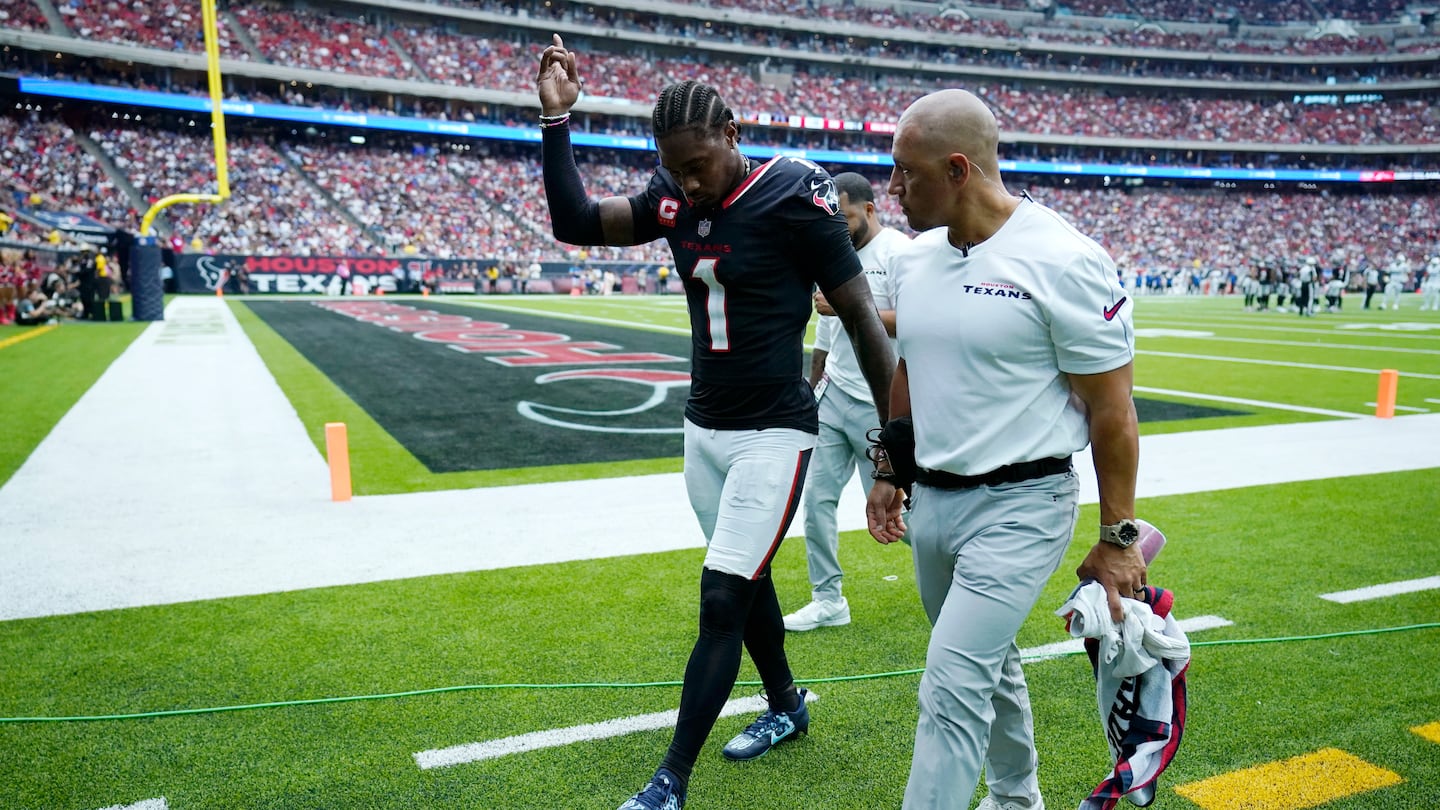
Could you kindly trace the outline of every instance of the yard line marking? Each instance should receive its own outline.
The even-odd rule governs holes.
[[[632,733],[673,727],[679,717],[677,709],[576,726],[528,733],[500,739],[417,752],[413,755],[418,767],[427,770],[486,760],[524,752],[614,737]],[[1084,639],[1070,640],[1021,650],[1022,662],[1029,663],[1047,660],[1082,651]],[[720,717],[764,711],[767,704],[762,696],[729,700],[722,708]],[[1178,621],[1179,626],[1187,633],[1232,626],[1233,622],[1217,616],[1200,616]],[[813,691],[807,694],[807,702],[817,699]]]
[[[1410,731],[1427,740],[1434,743],[1440,744],[1440,722],[1436,722],[1410,728]]]
[[[464,744],[446,748],[418,752],[413,755],[420,769],[432,769],[491,759],[513,754],[587,741],[604,739],[642,731],[656,730],[673,727],[678,720],[678,709],[668,711],[622,718],[602,722],[529,733],[485,742]],[[723,717],[764,711],[768,706],[762,695],[730,700],[724,704],[719,716]],[[817,698],[812,691],[805,696],[808,703]]]
[[[1145,334],[1145,328],[1136,329],[1137,337],[1149,337],[1216,341],[1276,346],[1292,346],[1310,348],[1419,354],[1430,355],[1440,355],[1440,349],[1411,348],[1298,341],[1274,340],[1252,338],[1230,337],[1198,333],[1161,335]]]
[[[1400,775],[1367,762],[1339,749],[1327,748],[1313,753],[1232,772],[1175,787],[1175,792],[1206,810],[1227,810],[1240,807],[1269,810],[1297,810],[1315,807],[1346,797],[1400,784],[1405,780]]]
[[[57,325],[47,325],[37,327],[30,331],[21,333],[6,339],[0,341],[0,350],[8,347],[32,338],[37,337],[58,328]]]
[[[1376,585],[1350,590],[1319,595],[1322,599],[1343,604],[1382,598],[1408,593],[1440,589],[1440,575],[1423,578]]]
[[[1068,640],[1020,650],[1023,663],[1032,663],[1069,655],[1083,651],[1084,639],[1076,638]],[[1230,626],[1234,623],[1221,617],[1208,615],[1179,620],[1177,623],[1183,632],[1190,633]]]
[[[1381,369],[1360,368],[1256,359],[1144,350],[1137,350],[1135,354],[1151,355],[1156,356],[1247,364],[1318,370],[1360,373],[1368,375],[1377,375]],[[1403,377],[1422,379],[1440,380],[1440,375],[1402,372]]]
[[[1223,318],[1203,319],[1176,318],[1170,315],[1157,315],[1152,318],[1167,326],[1195,326],[1213,330],[1223,328],[1251,331],[1275,331],[1302,334],[1319,334],[1333,337],[1352,336],[1361,338],[1436,341],[1440,335],[1387,329],[1379,325],[1336,323],[1332,328],[1305,328],[1298,325],[1293,327],[1274,325],[1264,325],[1250,321]],[[1136,321],[1152,317],[1137,312]]]
[[[1428,403],[1436,404],[1440,404],[1440,399],[1432,398],[1426,398],[1424,401]]]
[[[134,804],[128,805],[113,805],[101,810],[168,810],[168,805],[164,797],[145,800]]]
[[[1430,413],[1430,409],[1415,407],[1411,406],[1393,405],[1392,407],[1396,410],[1408,411],[1418,413]],[[1368,402],[1364,405],[1369,408],[1373,408],[1377,407],[1377,403],[1373,402]]]
[[[1367,414],[1355,413],[1249,399],[1157,388],[1134,386],[1133,391],[1179,397],[1282,410],[1319,415],[1356,419],[1368,418]],[[1373,402],[1370,407],[1374,407]]]

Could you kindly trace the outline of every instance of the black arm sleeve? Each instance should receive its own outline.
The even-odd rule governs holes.
[[[589,199],[575,161],[567,125],[546,127],[542,131],[542,156],[544,183],[554,236],[560,241],[581,246],[604,244],[604,236],[598,201]]]

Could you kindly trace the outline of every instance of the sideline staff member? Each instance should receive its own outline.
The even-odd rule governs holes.
[[[906,442],[901,420],[888,422],[880,440],[887,451],[867,505],[870,531],[883,544],[904,534],[899,490],[914,485],[909,529],[920,595],[933,628],[920,690],[920,714],[904,809],[968,808],[983,765],[990,790],[981,810],[1042,809],[1030,705],[1015,636],[1061,561],[1076,524],[1079,486],[1069,457],[1090,443],[1100,486],[1101,536],[1078,572],[1105,585],[1114,617],[1121,618],[1119,598],[1143,587],[1146,576],[1132,521],[1139,442],[1132,389],[1133,327],[1114,264],[1103,249],[1042,204],[1009,194],[999,179],[997,121],[979,98],[963,90],[945,90],[922,97],[902,114],[893,142],[894,169],[889,187],[919,235],[897,265],[894,289],[900,359],[891,390],[891,416],[913,419],[913,438]]]

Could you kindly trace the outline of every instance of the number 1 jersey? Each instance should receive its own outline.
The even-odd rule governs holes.
[[[758,167],[717,207],[693,208],[668,172],[658,167],[645,193],[630,198],[638,243],[666,238],[685,288],[692,332],[692,384],[685,417],[701,427],[716,429],[792,428],[814,433],[818,431],[815,401],[805,376],[803,339],[812,311],[811,293],[816,286],[826,293],[862,273],[830,175],[811,161],[779,156]]]

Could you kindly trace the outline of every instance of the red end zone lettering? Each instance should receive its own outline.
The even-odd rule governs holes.
[[[512,352],[506,356],[485,358],[500,365],[513,368],[564,365],[606,365],[632,363],[661,363],[682,362],[684,358],[652,352],[606,354],[599,351],[619,349],[617,345],[595,341],[575,342],[566,334],[531,330],[513,330],[505,323],[473,320],[465,316],[439,313],[431,310],[396,304],[365,301],[325,301],[314,305],[360,321],[403,333],[408,332],[419,340],[442,344],[462,353]]]
[[[531,344],[555,343],[568,341],[569,337],[559,333],[513,330],[505,330],[503,324],[494,324],[502,329],[486,329],[487,324],[471,324],[471,328],[417,331],[413,337],[428,342],[448,344],[460,351],[469,352],[481,352],[511,349]]]
[[[568,342],[528,346],[518,355],[503,357],[491,357],[485,359],[507,367],[522,367],[564,365],[582,365],[674,362],[684,359],[665,354],[653,353],[599,354],[590,350],[620,348],[615,345],[597,342]]]

